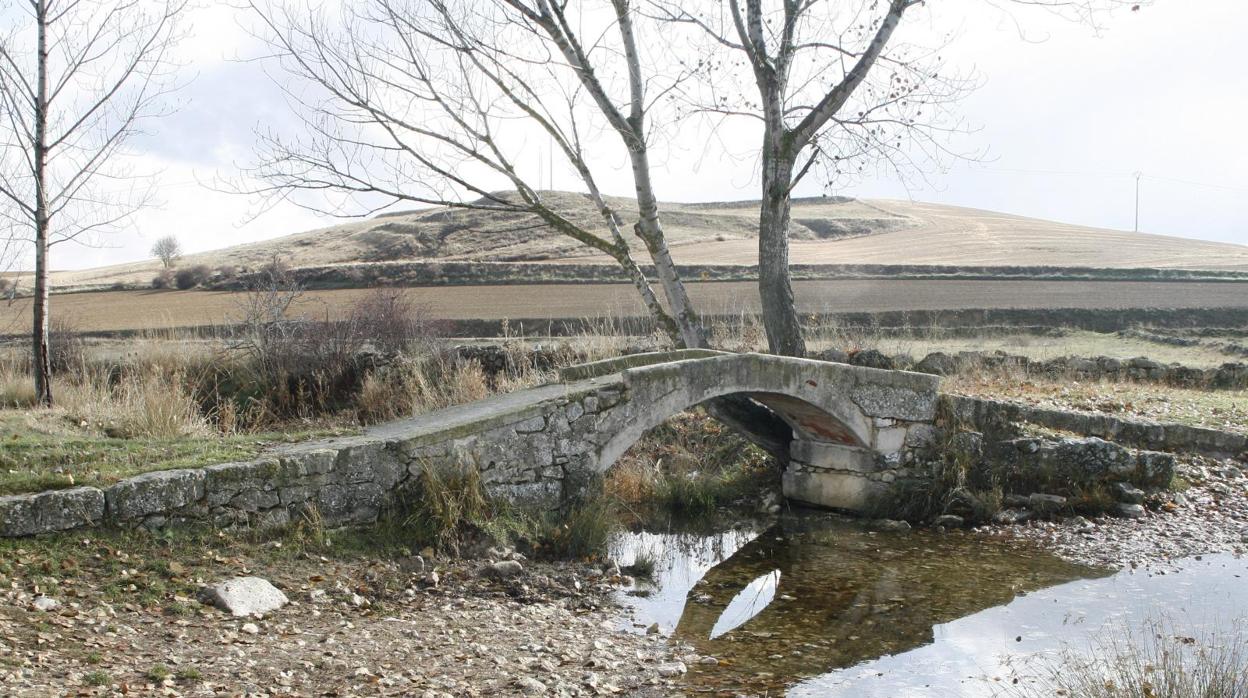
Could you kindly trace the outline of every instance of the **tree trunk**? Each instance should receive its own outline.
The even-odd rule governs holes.
[[[34,182],[36,198],[35,227],[35,284],[33,305],[32,352],[32,368],[34,375],[37,404],[50,407],[53,401],[51,381],[52,375],[49,347],[49,312],[48,257],[50,224],[46,188],[48,106],[47,83],[48,48],[46,35],[47,9],[45,0],[39,0],[36,5],[37,41],[37,92],[34,119],[35,125],[34,154]]]
[[[784,137],[779,134],[773,137],[769,134],[763,153],[762,184],[763,197],[760,203],[759,254],[759,289],[764,324],[771,354],[802,357],[806,351],[792,287],[789,265],[790,183],[795,160],[786,154],[787,148],[778,140]]]
[[[648,155],[644,143],[639,142],[630,147],[630,156],[633,169],[639,216],[635,231],[646,246],[657,273],[667,299],[671,315],[676,320],[684,348],[702,348],[707,346],[706,333],[688,295],[685,285],[678,273],[666,242],[659,218],[658,204],[651,182]]]
[[[51,384],[52,374],[49,345],[49,292],[47,258],[48,246],[46,219],[39,225],[36,235],[36,260],[35,283],[33,302],[33,323],[32,342],[33,346],[32,363],[37,403],[44,406],[51,406],[53,402],[52,388]]]

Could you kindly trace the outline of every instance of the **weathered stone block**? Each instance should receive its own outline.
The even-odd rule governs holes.
[[[879,453],[886,454],[895,453],[901,450],[905,444],[907,434],[907,430],[903,427],[889,427],[876,430],[874,447]]]
[[[295,452],[282,456],[279,461],[282,468],[281,477],[293,479],[312,475],[329,473],[334,469],[339,455],[338,451],[328,448],[317,449]]]
[[[791,445],[791,460],[819,469],[849,471],[863,473],[875,472],[879,469],[875,453],[869,449],[828,443],[802,440],[795,440]]]
[[[390,489],[404,477],[404,464],[396,452],[388,448],[385,442],[374,442],[370,443],[352,444],[337,451],[335,470],[341,474],[342,481],[351,483],[366,482],[373,482],[385,489]]]
[[[15,537],[67,530],[98,524],[104,516],[106,499],[103,491],[92,487],[79,487],[69,489],[22,495],[0,497],[0,536]]]
[[[881,482],[875,482],[861,475],[842,471],[825,471],[814,473],[785,472],[782,477],[782,491],[785,497],[812,505],[863,514],[872,512],[882,498],[886,496],[890,486]]]
[[[205,471],[198,470],[176,470],[151,472],[121,481],[106,490],[107,512],[111,519],[123,521],[140,518],[150,515],[170,512],[201,500],[205,493]]]
[[[938,395],[933,391],[920,392],[911,388],[871,383],[861,383],[851,392],[851,398],[867,415],[875,417],[885,417],[910,421],[929,421],[934,418]]]
[[[254,614],[262,614],[274,611],[289,603],[287,596],[266,580],[256,577],[240,577],[215,584],[205,589],[204,594],[207,600],[217,607],[237,617],[245,617]]]

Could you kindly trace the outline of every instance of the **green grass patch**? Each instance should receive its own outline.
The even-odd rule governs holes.
[[[102,687],[110,685],[112,680],[108,673],[101,671],[92,671],[84,675],[83,680],[89,686],[98,687]]]
[[[120,438],[94,433],[54,413],[40,415],[34,412],[0,411],[0,495],[15,494],[84,485],[107,486],[126,477],[150,471],[201,467],[217,463],[251,459],[274,445],[339,434],[348,431],[321,429],[234,436],[187,437],[174,439]]]

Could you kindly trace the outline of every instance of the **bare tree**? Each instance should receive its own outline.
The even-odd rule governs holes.
[[[181,246],[176,237],[169,235],[158,239],[153,245],[151,249],[151,254],[159,259],[165,269],[170,269],[181,257],[182,253]]]
[[[760,165],[759,284],[764,324],[772,353],[801,356],[805,347],[789,270],[789,232],[792,190],[814,171],[822,172],[829,184],[863,171],[873,160],[901,170],[923,159],[957,154],[946,149],[944,135],[960,128],[946,108],[973,88],[972,80],[944,64],[939,54],[943,38],[930,47],[897,41],[896,31],[924,0],[650,0],[650,13],[703,39],[703,54],[687,61],[699,69],[699,89],[684,92],[699,113],[719,118],[744,116],[761,125]],[[1127,3],[1114,0],[984,0],[988,6],[1015,4],[1039,6],[1081,21],[1094,22],[1102,10]],[[681,34],[671,38],[684,43],[690,36]]]
[[[369,214],[400,201],[525,215],[615,259],[639,293],[651,316],[682,346],[704,346],[705,334],[668,251],[650,175],[647,114],[657,100],[634,34],[634,12],[627,0],[613,0],[604,17],[588,12],[570,18],[568,4],[541,0],[488,0],[481,2],[369,0],[347,5],[337,18],[289,4],[249,2],[264,27],[263,35],[286,70],[312,90],[287,86],[308,132],[303,138],[264,137],[269,155],[254,171],[268,184],[261,190],[284,196],[298,189],[346,193]],[[632,229],[643,241],[656,268],[667,304],[662,304],[631,253],[623,212],[612,209],[602,193],[588,151],[590,138],[599,132],[614,133],[631,164],[639,212]],[[579,177],[606,231],[581,220],[539,189],[520,164],[535,154],[524,144],[546,140],[556,157]]]
[[[0,218],[8,238],[20,238],[33,246],[35,264],[32,345],[36,393],[40,404],[52,404],[49,340],[49,253],[52,246],[67,241],[88,242],[92,237],[120,227],[147,199],[147,191],[125,165],[125,147],[143,119],[161,114],[163,99],[172,87],[169,53],[184,0],[21,0],[6,16],[12,21],[0,38]]]
[[[293,80],[279,82],[297,106],[307,135],[296,139],[266,135],[268,156],[254,171],[267,185],[253,190],[282,197],[299,190],[342,193],[369,214],[402,201],[464,209],[520,214],[611,256],[627,274],[654,320],[681,346],[705,347],[706,335],[668,251],[650,171],[649,149],[655,126],[649,116],[695,71],[682,69],[666,73],[648,70],[643,46],[656,44],[637,40],[637,21],[644,18],[629,0],[613,0],[601,9],[548,0],[410,1],[368,0],[348,5],[337,18],[293,5],[247,3],[262,21],[264,38]],[[605,146],[604,139],[621,148],[630,165],[639,211],[631,230],[641,238],[658,273],[667,305],[662,304],[631,253],[623,212],[612,209],[600,189],[594,164],[606,159],[590,145]],[[525,143],[547,141],[556,157],[579,177],[607,235],[601,235],[537,187],[519,164],[526,158]],[[724,398],[708,406],[712,414],[784,459],[792,432],[777,416],[751,400]],[[614,139],[594,138],[599,133],[614,134]]]

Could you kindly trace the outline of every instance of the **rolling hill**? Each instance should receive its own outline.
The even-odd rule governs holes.
[[[833,197],[796,200],[794,205],[791,261],[796,264],[864,264],[978,266],[1037,266],[1182,269],[1248,271],[1248,246],[1087,227],[955,206],[894,200],[861,200]],[[255,243],[186,256],[179,265],[233,266],[240,269],[257,268],[277,254],[296,267],[396,261],[472,261],[514,263],[613,263],[609,258],[548,228],[530,216],[466,210],[426,209],[379,216]],[[756,202],[663,204],[663,221],[675,259],[682,264],[751,265],[757,263]],[[95,269],[54,273],[53,284],[61,289],[147,283],[160,269],[155,259]],[[568,217],[606,235],[605,228],[585,195],[566,192],[547,192],[543,195]],[[613,198],[610,203],[622,212],[635,210],[633,199]]]

